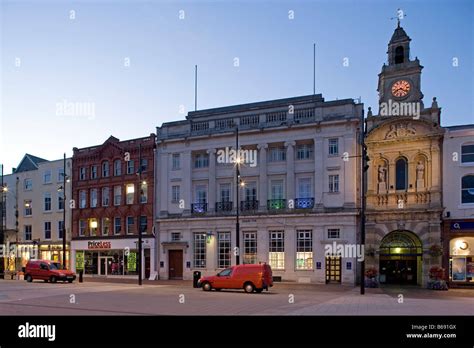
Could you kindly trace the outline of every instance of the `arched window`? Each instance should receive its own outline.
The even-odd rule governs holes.
[[[404,63],[404,50],[403,46],[397,46],[395,50],[395,64],[399,64]]]
[[[408,174],[407,161],[405,158],[401,158],[396,161],[396,190],[406,190],[408,185]]]
[[[462,195],[462,201],[461,199],[462,204],[469,203],[474,203],[474,175],[470,174],[463,177],[462,178],[461,189]]]

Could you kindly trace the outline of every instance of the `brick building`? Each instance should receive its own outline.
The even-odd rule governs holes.
[[[143,232],[143,253],[144,261],[141,273],[146,277],[155,270],[155,240],[153,236],[154,162],[155,134],[146,137],[122,141],[112,136],[100,145],[73,150],[72,166],[74,207],[72,221],[72,238],[71,247],[72,269],[77,272],[84,269],[84,275],[113,276],[120,277],[137,276],[137,255],[138,229]],[[142,168],[141,181],[138,174],[139,170],[140,146],[141,144],[141,162]]]

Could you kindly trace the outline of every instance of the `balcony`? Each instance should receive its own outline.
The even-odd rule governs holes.
[[[246,200],[240,202],[240,209],[241,211],[246,212],[258,211],[259,205],[259,201],[257,200]]]
[[[205,202],[201,203],[192,203],[191,206],[191,213],[194,214],[198,215],[201,214],[205,214],[207,211],[207,203]]]
[[[225,201],[223,202],[216,202],[215,207],[215,211],[220,213],[231,212],[233,208],[233,202],[229,201]]]
[[[314,206],[314,198],[296,198],[295,201],[295,209],[312,209]]]
[[[271,199],[267,201],[267,209],[270,211],[285,210],[286,208],[286,199]]]

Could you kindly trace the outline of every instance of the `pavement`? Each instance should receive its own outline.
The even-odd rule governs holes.
[[[240,290],[229,290],[205,292],[200,289],[192,288],[192,281],[144,281],[141,287],[136,284],[136,280],[85,278],[83,283],[58,283],[54,284],[35,281],[31,283],[17,280],[0,280],[0,315],[472,315],[474,311],[474,289],[451,289],[447,291],[438,291],[423,289],[416,287],[388,287],[373,289],[366,289],[366,294],[362,296],[357,288],[331,284],[315,284],[277,283],[267,292],[247,294]]]

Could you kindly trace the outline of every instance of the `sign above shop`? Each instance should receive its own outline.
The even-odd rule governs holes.
[[[109,241],[89,241],[88,244],[88,249],[111,249],[111,242]]]
[[[465,222],[459,221],[453,221],[455,222],[451,222],[451,224],[450,229],[453,231],[470,230],[474,230],[474,221],[468,221],[470,222],[463,221]]]

